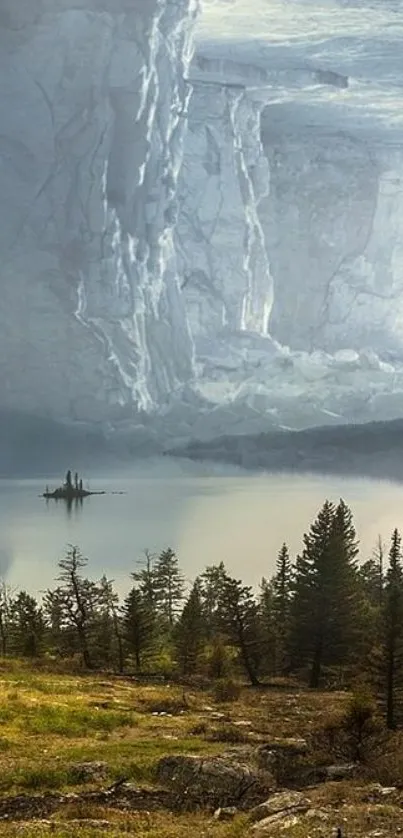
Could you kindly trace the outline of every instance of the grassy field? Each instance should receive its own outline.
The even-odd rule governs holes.
[[[152,784],[156,764],[163,755],[180,753],[218,754],[237,744],[266,742],[268,738],[283,736],[309,737],[316,726],[333,711],[342,708],[348,697],[343,693],[318,693],[279,689],[260,692],[245,688],[236,702],[220,706],[214,703],[210,694],[167,685],[137,685],[129,680],[102,676],[72,676],[36,672],[19,662],[5,662],[0,669],[0,796],[83,791],[83,783],[77,780],[77,763],[99,761],[106,764],[105,777],[85,785],[85,789],[104,788],[123,777],[136,783]],[[174,815],[167,813],[124,813],[74,801],[47,821],[28,823],[0,821],[0,835],[33,838],[51,834],[57,838],[91,838],[104,834],[109,838],[129,834],[142,838],[184,838],[190,834],[198,838],[236,838],[247,834],[250,827],[243,814],[230,823],[216,823],[209,814]],[[275,837],[286,834],[290,838],[332,838],[335,826],[347,824],[346,836],[396,836],[403,832],[402,810],[386,801],[369,806],[365,782],[328,783],[308,792],[315,812],[308,826],[299,824],[269,833]]]

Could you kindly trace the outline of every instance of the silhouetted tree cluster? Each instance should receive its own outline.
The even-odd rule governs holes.
[[[0,588],[0,651],[2,655],[77,657],[86,669],[102,668],[135,673],[158,672],[172,677],[218,679],[228,676],[245,676],[254,687],[268,679],[292,676],[315,688],[352,683],[358,678],[369,683],[382,708],[388,727],[393,729],[403,721],[403,563],[401,539],[398,529],[393,532],[388,554],[380,539],[372,557],[359,563],[359,547],[351,511],[342,499],[337,505],[326,500],[303,539],[301,552],[292,561],[286,542],[280,548],[273,577],[263,579],[257,592],[229,574],[223,563],[207,567],[190,587],[186,583],[175,553],[169,548],[156,555],[146,552],[142,564],[131,574],[131,588],[121,602],[112,581],[105,577],[93,582],[87,575],[87,560],[76,545],[69,546],[64,558],[60,561],[56,587],[46,592],[40,603],[25,591],[14,593],[4,583]],[[79,486],[79,478],[68,473],[66,481]]]

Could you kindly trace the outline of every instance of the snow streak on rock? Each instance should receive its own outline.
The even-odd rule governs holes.
[[[16,407],[64,417],[95,420],[122,417],[122,408],[147,411],[162,404],[170,392],[193,374],[193,349],[179,287],[172,233],[177,213],[176,186],[183,146],[189,88],[185,80],[191,54],[191,32],[197,10],[197,0],[104,0],[100,3],[89,0],[4,0],[0,14],[0,231],[2,284],[0,378],[3,407]]]

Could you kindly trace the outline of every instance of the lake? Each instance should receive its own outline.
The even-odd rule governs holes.
[[[57,561],[61,558],[68,543],[78,544],[89,560],[89,575],[95,578],[105,573],[115,580],[120,593],[126,592],[130,583],[130,573],[135,570],[145,548],[155,551],[170,546],[177,550],[182,567],[189,581],[208,564],[224,561],[230,572],[250,584],[257,584],[261,577],[272,573],[279,546],[286,539],[293,554],[300,548],[302,536],[326,497],[336,501],[342,496],[353,509],[364,558],[369,556],[380,532],[387,541],[393,528],[403,524],[403,486],[385,481],[330,476],[277,474],[256,474],[229,467],[160,458],[141,461],[120,473],[110,473],[104,478],[90,479],[91,488],[125,493],[90,497],[69,514],[63,502],[45,501],[40,497],[46,482],[42,480],[0,480],[0,576],[10,585],[24,588],[35,594],[53,584],[57,573]]]

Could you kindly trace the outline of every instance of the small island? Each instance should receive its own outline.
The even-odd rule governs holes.
[[[65,483],[51,492],[47,486],[42,496],[47,499],[62,500],[69,502],[82,499],[94,495],[101,495],[105,494],[105,491],[92,491],[83,488],[83,481],[76,472],[73,480],[71,470],[68,470],[66,476]]]

